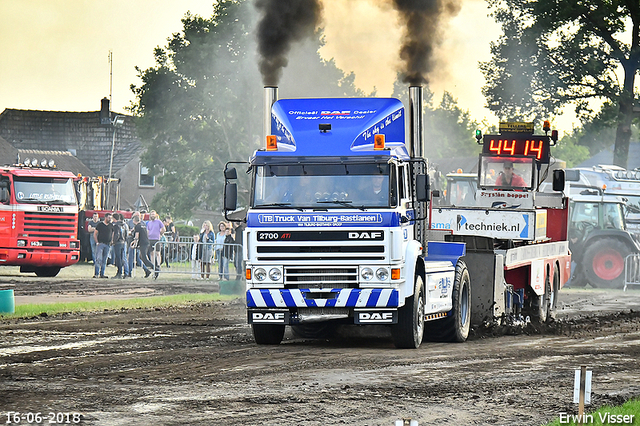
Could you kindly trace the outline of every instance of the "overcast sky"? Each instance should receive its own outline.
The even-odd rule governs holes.
[[[61,111],[98,111],[101,98],[109,96],[110,68],[108,60],[109,50],[113,52],[113,111],[122,112],[134,98],[129,88],[131,84],[140,85],[134,67],[147,68],[154,65],[153,50],[156,46],[165,46],[168,37],[182,29],[181,19],[187,10],[205,17],[211,16],[213,0],[114,0],[107,2],[92,0],[0,0],[0,112],[6,108]],[[394,12],[381,0],[324,0],[324,22],[327,44],[321,53],[327,57],[333,57],[343,70],[356,72],[356,84],[368,93],[376,86],[378,96],[390,96],[397,67],[398,49],[401,31]],[[485,0],[462,0],[461,12],[448,23],[439,57],[445,59],[438,68],[438,73],[430,76],[430,86],[439,102],[443,89],[451,92],[463,109],[469,110],[473,119],[497,125],[497,120],[485,107],[481,90],[484,80],[478,68],[478,61],[489,60],[489,43],[499,37],[499,28],[488,15]]]

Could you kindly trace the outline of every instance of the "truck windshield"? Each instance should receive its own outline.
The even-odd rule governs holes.
[[[493,187],[499,189],[532,189],[533,168],[534,164],[532,159],[528,157],[511,157],[483,156],[481,161],[480,186],[484,188]]]
[[[351,206],[355,208],[374,207],[388,207],[390,198],[390,164],[309,164],[307,165],[270,165],[256,166],[253,199],[253,207],[278,207],[289,206],[293,208],[343,208]]]
[[[76,204],[76,199],[72,180],[68,178],[52,178],[30,177],[14,177],[14,184],[15,198],[18,203],[70,204],[71,205]]]

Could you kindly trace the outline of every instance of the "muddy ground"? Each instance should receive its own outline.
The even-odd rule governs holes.
[[[593,371],[592,409],[605,404],[616,404],[640,395],[640,291],[561,290],[557,323],[543,328],[477,330],[466,344],[425,343],[417,350],[396,350],[386,328],[365,329],[345,328],[333,340],[309,340],[294,338],[288,330],[280,346],[258,346],[253,342],[242,300],[158,309],[107,311],[89,314],[67,314],[27,319],[0,319],[0,423],[7,424],[7,412],[80,413],[84,425],[394,425],[396,420],[411,418],[423,425],[541,425],[565,413],[577,413],[577,406],[572,403],[574,370],[584,364]],[[101,298],[212,290],[216,283],[186,280],[181,282],[141,280],[122,282],[86,279],[2,278],[5,284],[14,285],[17,302]]]

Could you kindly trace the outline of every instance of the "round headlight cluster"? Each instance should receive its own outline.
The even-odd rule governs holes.
[[[381,281],[385,281],[388,279],[389,275],[389,273],[387,269],[385,268],[378,268],[376,271],[376,275],[377,279]]]
[[[254,272],[254,276],[257,281],[263,281],[265,280],[267,276],[266,271],[262,268],[257,268]]]
[[[256,281],[264,281],[268,278],[272,281],[280,281],[282,277],[282,272],[280,268],[273,267],[269,270],[268,274],[264,268],[256,268],[253,273],[253,275]]]
[[[373,277],[373,271],[371,268],[367,267],[366,267],[361,270],[361,277],[366,281],[370,281]]]
[[[273,281],[279,281],[282,275],[281,271],[277,268],[272,268],[269,272],[269,278]]]
[[[362,279],[366,281],[371,281],[374,277],[374,272],[372,268],[368,267],[361,268],[360,274]],[[382,281],[386,281],[389,276],[389,272],[387,268],[378,268],[375,272],[375,276],[377,280]]]

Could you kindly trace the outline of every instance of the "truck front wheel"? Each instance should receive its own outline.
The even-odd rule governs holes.
[[[456,273],[452,293],[452,309],[446,318],[429,322],[425,325],[426,329],[425,333],[427,339],[434,341],[465,342],[468,337],[470,329],[471,317],[471,290],[469,273],[466,264],[463,260],[459,260],[456,266]]]
[[[395,346],[398,348],[416,349],[421,345],[424,333],[425,303],[425,296],[424,283],[421,276],[415,276],[415,290],[413,296],[407,299],[405,305],[398,310],[398,323],[394,325],[392,334]]]
[[[278,345],[282,340],[284,336],[285,329],[285,325],[263,324],[252,324],[252,327],[254,338],[257,344],[264,345]]]
[[[53,277],[57,276],[61,268],[59,267],[36,267],[38,268],[34,268],[34,270],[35,274],[39,277]]]

